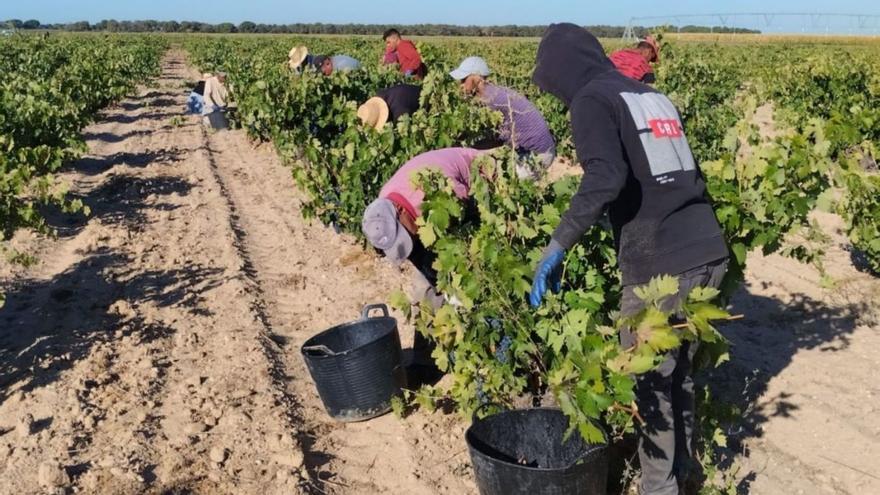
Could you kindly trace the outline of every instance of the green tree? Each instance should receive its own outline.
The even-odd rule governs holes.
[[[222,23],[215,26],[214,32],[221,33],[233,33],[237,32],[236,26],[231,23]]]
[[[71,23],[66,26],[66,30],[73,31],[90,31],[91,29],[90,23],[87,21],[80,21],[78,22]]]
[[[180,31],[180,24],[176,21],[166,21],[160,23],[160,31],[168,33],[174,33]]]

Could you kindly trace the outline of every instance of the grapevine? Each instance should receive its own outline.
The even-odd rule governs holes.
[[[23,228],[47,231],[47,226],[37,210],[41,205],[53,203],[70,212],[84,210],[81,201],[66,201],[64,191],[52,176],[66,162],[76,159],[86,150],[80,132],[83,127],[94,119],[97,111],[129,94],[138,82],[157,73],[159,58],[165,47],[164,42],[154,37],[105,36],[101,37],[51,37],[23,36],[0,40],[0,199],[0,242],[8,240],[16,230]]]

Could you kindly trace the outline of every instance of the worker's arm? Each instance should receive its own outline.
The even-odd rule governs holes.
[[[564,249],[568,249],[578,242],[586,231],[599,219],[607,205],[615,200],[625,185],[629,174],[629,167],[626,161],[620,136],[618,123],[609,103],[601,101],[592,96],[587,98],[571,106],[572,133],[578,158],[585,171],[578,191],[572,198],[569,209],[563,214],[561,222],[552,237]]]
[[[653,84],[657,81],[656,80],[655,72],[652,71],[645,73],[643,77],[641,82],[645,83],[646,84]]]
[[[390,65],[398,63],[398,56],[396,52],[390,50],[386,50],[382,58],[383,65]]]

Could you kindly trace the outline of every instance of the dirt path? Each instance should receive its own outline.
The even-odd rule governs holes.
[[[54,240],[22,236],[15,241],[38,248],[41,263],[28,270],[3,268],[9,300],[0,313],[2,327],[0,425],[0,493],[42,493],[66,486],[85,493],[185,493],[297,493],[302,456],[277,372],[281,368],[266,326],[259,317],[260,292],[242,268],[247,262],[239,249],[230,207],[211,171],[204,133],[195,121],[174,122],[184,103],[182,88],[186,73],[180,53],[171,53],[163,63],[163,74],[155,86],[109,110],[100,123],[87,128],[90,156],[71,167],[62,177],[93,211],[88,219],[48,212],[60,235]]]
[[[349,238],[302,219],[299,197],[290,175],[269,145],[253,148],[240,131],[207,133],[194,117],[179,118],[185,98],[184,81],[198,76],[179,51],[167,54],[161,79],[111,110],[85,132],[90,156],[69,167],[62,177],[93,211],[88,218],[47,211],[59,235],[53,239],[21,232],[12,244],[37,255],[40,261],[29,268],[0,264],[0,285],[9,296],[0,313],[0,493],[179,493],[476,494],[463,437],[465,423],[454,415],[418,412],[403,422],[390,414],[364,423],[338,424],[326,415],[299,353],[300,344],[319,331],[356,318],[364,304],[385,301],[391,291],[408,287],[408,275],[392,269]],[[838,283],[834,290],[823,289],[815,270],[774,256],[752,260],[748,285],[734,303],[749,319],[723,329],[734,342],[733,363],[712,377],[743,406],[746,425],[731,437],[751,493],[880,493],[876,460],[880,454],[880,431],[874,418],[880,406],[872,371],[878,369],[877,279],[856,271],[839,231],[829,256],[829,272]],[[411,340],[412,328],[400,324],[405,347]],[[832,230],[840,228],[834,216],[820,218]]]

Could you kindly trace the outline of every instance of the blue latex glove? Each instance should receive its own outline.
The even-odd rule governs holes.
[[[562,263],[565,253],[564,248],[555,240],[551,240],[551,242],[545,249],[542,257],[538,265],[534,276],[529,299],[531,305],[534,309],[540,306],[549,286],[553,292],[558,292],[561,287]]]

